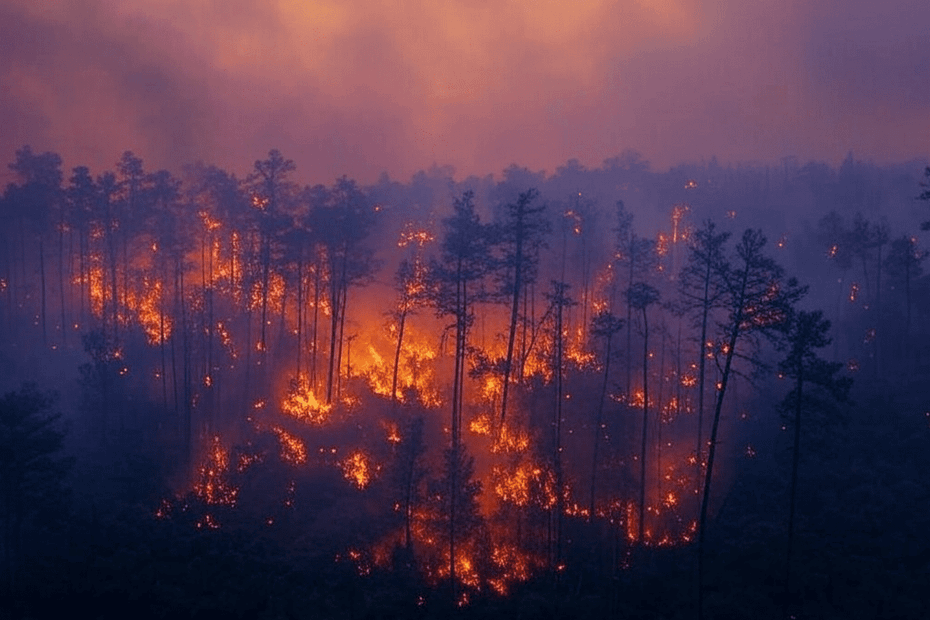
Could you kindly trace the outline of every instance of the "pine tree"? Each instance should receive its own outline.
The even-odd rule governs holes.
[[[706,364],[710,351],[708,347],[708,329],[712,327],[711,323],[714,311],[721,308],[726,289],[723,276],[727,270],[724,257],[724,247],[731,234],[727,232],[717,232],[715,223],[707,219],[702,228],[695,231],[689,250],[688,261],[679,276],[679,293],[681,300],[680,309],[694,318],[695,327],[699,327],[700,331],[698,343],[698,416],[696,446],[696,463],[699,468],[703,462],[704,441],[703,441]]]
[[[596,477],[599,464],[599,446],[601,437],[603,433],[603,415],[608,385],[612,355],[612,347],[614,336],[625,326],[625,321],[604,310],[593,316],[591,324],[591,335],[604,341],[603,376],[594,427],[594,434],[592,444],[592,464],[590,486],[589,511],[589,520],[593,520],[595,515],[596,489]]]
[[[0,521],[3,533],[2,539],[6,588],[12,590],[15,584],[16,569],[23,552],[24,533],[27,528],[37,528],[61,514],[61,503],[66,494],[62,483],[73,461],[61,455],[65,433],[59,427],[60,414],[52,411],[57,399],[54,394],[40,391],[35,384],[24,383],[18,391],[6,393],[0,401]]]
[[[516,201],[508,204],[506,208],[506,220],[500,225],[501,241],[504,252],[502,267],[506,275],[502,291],[511,296],[511,310],[509,326],[507,350],[504,367],[501,407],[501,425],[505,423],[508,403],[509,386],[513,369],[514,347],[519,315],[519,302],[525,288],[535,280],[538,260],[538,250],[542,244],[544,235],[548,232],[548,222],[541,217],[545,209],[544,205],[532,206],[539,193],[534,187],[520,194]]]
[[[643,355],[642,368],[643,390],[642,421],[641,449],[640,454],[640,494],[638,522],[638,542],[644,545],[645,521],[646,481],[646,459],[649,393],[648,388],[649,330],[647,309],[659,301],[660,294],[654,287],[642,282],[637,282],[625,292],[629,306],[641,312],[643,331]]]
[[[464,381],[469,330],[474,320],[474,305],[489,298],[484,282],[494,267],[489,251],[494,241],[492,229],[487,225],[481,223],[475,209],[473,192],[467,191],[454,201],[454,215],[444,220],[445,234],[442,241],[440,261],[432,261],[430,269],[430,287],[437,316],[452,316],[455,333],[455,350],[450,428],[451,444],[447,454],[445,475],[448,479],[449,498],[447,502],[449,532],[450,572],[454,591],[455,587],[457,519],[467,518],[467,515],[457,515],[457,507],[464,500],[458,496],[469,479],[459,468],[467,463],[461,443],[462,408],[464,400]]]
[[[810,312],[802,311],[792,315],[786,338],[789,347],[788,354],[779,364],[779,370],[785,376],[794,380],[794,387],[780,404],[781,411],[790,416],[793,429],[793,444],[790,482],[786,548],[785,611],[786,618],[791,601],[792,557],[799,467],[801,451],[802,427],[802,415],[829,408],[827,401],[846,402],[851,384],[851,378],[836,376],[843,367],[842,363],[825,361],[818,356],[816,350],[826,347],[831,341],[829,336],[830,322],[824,318],[821,311]]]
[[[698,616],[703,618],[704,572],[704,551],[708,511],[720,420],[724,400],[731,377],[737,349],[743,350],[745,340],[749,345],[761,337],[776,341],[782,337],[787,326],[795,303],[806,293],[806,287],[800,287],[794,277],[785,281],[783,268],[762,253],[767,240],[759,230],[747,229],[735,249],[735,255],[728,262],[729,268],[720,274],[724,279],[726,288],[725,305],[729,318],[718,326],[723,340],[719,354],[724,357],[720,381],[717,387],[713,421],[698,524]]]

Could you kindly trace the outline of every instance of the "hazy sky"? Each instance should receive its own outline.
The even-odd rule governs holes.
[[[68,167],[85,163],[95,171],[112,167],[123,150],[134,150],[153,169],[201,159],[243,173],[272,147],[296,161],[302,180],[327,183],[341,173],[371,182],[383,170],[400,179],[434,163],[454,165],[458,175],[497,173],[511,163],[551,171],[571,157],[593,167],[628,148],[637,150],[657,168],[717,156],[722,162],[775,161],[786,155],[837,162],[851,150],[858,158],[886,162],[928,156],[930,141],[930,2],[923,0],[624,0],[618,2],[534,0],[388,1],[365,0],[1,0],[0,5],[0,158],[9,163],[18,145],[61,152]]]

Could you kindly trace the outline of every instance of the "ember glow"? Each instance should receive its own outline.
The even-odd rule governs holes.
[[[293,379],[290,383],[285,397],[281,404],[281,408],[284,413],[298,419],[314,424],[323,424],[333,406],[320,403],[305,379]]]
[[[856,436],[870,421],[852,420],[848,380],[918,384],[927,358],[928,286],[912,220],[925,200],[919,164],[884,166],[850,155],[839,165],[788,157],[741,165],[699,150],[727,145],[732,156],[810,147],[809,135],[841,134],[811,152],[873,144],[924,144],[900,128],[924,116],[925,102],[872,105],[849,91],[861,76],[808,58],[814,48],[839,59],[850,51],[810,8],[779,9],[735,42],[730,17],[690,2],[591,3],[569,8],[504,2],[496,19],[477,6],[408,9],[277,2],[261,10],[242,5],[222,12],[198,2],[143,10],[102,1],[80,12],[75,5],[0,8],[0,58],[0,113],[13,134],[31,126],[36,144],[60,137],[69,158],[127,145],[138,149],[65,175],[59,156],[16,146],[0,204],[0,368],[17,378],[48,377],[71,393],[62,401],[80,463],[76,485],[103,476],[99,493],[77,494],[78,510],[94,515],[103,498],[123,497],[157,527],[191,536],[189,547],[228,550],[244,539],[294,555],[293,576],[267,578],[281,592],[308,573],[359,608],[340,608],[311,586],[298,608],[263,592],[261,601],[235,601],[240,613],[290,614],[300,608],[338,617],[374,617],[368,584],[396,583],[405,605],[428,608],[424,617],[491,603],[527,615],[563,609],[515,598],[544,591],[585,601],[610,591],[609,616],[635,616],[631,595],[695,565],[707,609],[726,608],[713,555],[732,522],[758,523],[746,554],[786,544],[810,545],[813,513],[828,501],[794,502],[795,487],[820,491],[809,451]],[[811,547],[755,565],[769,583],[763,601],[785,581],[785,600],[801,600],[779,563],[783,557],[811,583],[859,583],[861,574],[832,574]],[[908,46],[875,43],[854,65],[876,92],[899,75],[880,70]],[[817,315],[833,327],[806,341],[801,318]],[[74,97],[53,96],[56,80],[82,83]],[[743,37],[767,52],[764,68],[747,69],[753,51]],[[4,521],[37,531],[46,526],[25,513]],[[74,39],[97,60],[86,65],[69,56]],[[805,11],[816,24],[801,41],[793,27]],[[708,85],[693,68],[701,61],[717,61]],[[167,577],[139,599],[180,589]],[[775,129],[758,110],[777,112],[791,130]],[[775,53],[782,34],[794,43],[791,59]],[[921,435],[905,426],[887,431],[904,442]],[[778,514],[790,479],[790,519]],[[870,443],[850,466],[864,473]],[[525,154],[519,165],[485,171],[515,156]],[[922,496],[904,484],[894,496]],[[11,24],[39,29],[22,37]],[[21,561],[6,542],[9,566]],[[632,152],[638,141],[659,152]]]
[[[341,465],[345,479],[351,482],[359,489],[365,489],[370,483],[373,472],[369,457],[363,452],[357,451],[352,454],[341,463]]]

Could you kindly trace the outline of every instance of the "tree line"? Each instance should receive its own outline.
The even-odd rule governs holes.
[[[311,394],[315,409],[351,410],[360,390],[373,394],[376,371],[390,377],[388,390],[355,417],[371,427],[387,416],[404,428],[389,459],[404,531],[402,548],[413,558],[415,520],[433,496],[439,499],[434,515],[445,535],[445,574],[455,600],[470,587],[463,580],[462,547],[474,547],[489,518],[478,506],[496,479],[474,457],[498,461],[505,477],[528,463],[539,463],[533,514],[517,541],[530,547],[543,538],[542,565],[559,580],[579,528],[597,525],[616,532],[611,571],[619,570],[622,553],[659,544],[663,529],[696,539],[698,615],[704,610],[706,535],[713,511],[721,445],[745,439],[733,421],[754,397],[734,403],[734,384],[765,393],[778,375],[793,381],[781,407],[793,432],[785,557],[785,606],[792,604],[792,554],[803,420],[846,400],[854,373],[888,379],[889,367],[908,376],[916,372],[926,351],[925,330],[911,322],[927,313],[927,286],[916,236],[891,237],[889,223],[828,211],[805,234],[796,255],[820,256],[821,266],[802,283],[774,259],[786,236],[772,245],[757,226],[740,231],[726,209],[721,220],[687,218],[715,206],[713,195],[672,205],[671,231],[642,235],[623,199],[604,205],[598,192],[542,193],[547,179],[514,168],[500,181],[420,179],[421,198],[386,179],[367,189],[344,177],[329,185],[297,186],[294,163],[273,150],[243,179],[205,164],[185,168],[183,182],[166,171],[146,172],[139,157],[126,152],[113,171],[96,176],[78,166],[64,187],[59,156],[22,148],[10,168],[17,177],[4,191],[4,331],[21,347],[82,347],[89,359],[80,370],[88,435],[105,450],[152,431],[141,441],[167,448],[168,469],[195,477],[207,443],[220,433],[246,443],[243,422],[258,405]],[[388,341],[380,368],[352,369],[352,344],[360,337],[374,345]],[[400,370],[433,365],[441,401],[430,402],[423,381],[401,385]],[[440,353],[426,363],[404,348],[416,325]],[[825,285],[815,296],[825,311],[809,310],[809,286],[832,280],[839,269],[839,286]],[[518,512],[522,501],[498,492],[497,516]],[[629,177],[645,174],[635,160],[611,163]],[[685,524],[673,529],[659,516],[666,508]],[[440,463],[426,467],[425,454],[442,444]],[[581,173],[575,165],[559,172],[561,184]],[[829,312],[845,338],[830,340]],[[679,488],[668,482],[669,470],[686,479]],[[142,414],[132,395],[141,395],[151,412]],[[438,436],[423,440],[424,419]],[[832,342],[834,361],[818,356]],[[735,467],[732,449],[723,466]],[[523,434],[526,447],[510,441]],[[370,320],[379,311],[387,323]]]

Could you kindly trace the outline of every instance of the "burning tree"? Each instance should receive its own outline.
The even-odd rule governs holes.
[[[548,222],[541,217],[545,209],[545,205],[531,206],[539,193],[534,187],[521,193],[515,202],[509,203],[506,207],[505,221],[500,226],[504,254],[502,266],[506,274],[503,278],[502,292],[511,296],[511,305],[507,350],[505,359],[501,405],[501,425],[506,421],[509,387],[513,367],[514,347],[518,321],[520,296],[525,294],[525,288],[535,280],[538,260],[538,251],[548,230]]]
[[[469,539],[473,539],[483,525],[478,503],[478,498],[482,491],[482,483],[474,477],[474,458],[468,454],[466,449],[461,445],[445,449],[440,477],[431,483],[432,494],[438,503],[438,529],[447,529],[449,547],[449,576],[453,602],[457,602],[458,581],[468,577],[461,568],[471,568],[471,560],[464,566],[461,550]]]
[[[398,268],[395,278],[395,288],[398,292],[398,300],[395,307],[391,312],[392,318],[397,323],[397,342],[394,357],[391,386],[391,400],[395,405],[397,401],[397,389],[400,360],[407,319],[411,315],[416,312],[418,308],[427,302],[426,274],[426,268],[419,259],[415,258],[413,262],[404,259]]]
[[[418,416],[406,422],[402,428],[400,436],[396,446],[391,475],[397,504],[403,517],[404,531],[404,546],[409,556],[412,551],[414,512],[423,501],[423,483],[428,473],[423,461],[426,450],[423,434],[424,420]]]
[[[294,161],[284,158],[277,149],[271,149],[266,160],[255,160],[254,171],[246,181],[251,198],[259,237],[261,278],[261,323],[259,351],[266,351],[266,330],[270,275],[272,266],[273,251],[280,243],[280,237],[288,227],[289,221],[285,211],[293,193],[293,186],[287,181],[287,175],[295,170]]]
[[[318,202],[314,205],[312,217],[313,228],[322,246],[322,257],[328,280],[328,298],[330,317],[329,365],[327,379],[326,402],[331,403],[335,390],[338,398],[338,376],[341,360],[348,291],[350,287],[362,284],[371,278],[377,266],[373,253],[364,243],[375,223],[375,211],[366,196],[352,180],[342,176],[330,190],[316,192]]]
[[[456,569],[456,557],[457,509],[463,500],[458,497],[469,479],[459,468],[468,463],[461,445],[461,429],[465,371],[469,329],[474,321],[474,304],[488,298],[483,283],[493,267],[489,252],[493,239],[491,227],[481,223],[475,209],[473,192],[467,191],[454,201],[454,215],[444,221],[445,235],[442,241],[440,261],[431,262],[431,287],[437,314],[441,317],[450,316],[454,319],[455,344],[452,405],[450,425],[451,446],[446,458],[446,479],[449,535],[450,577],[455,589]]]

